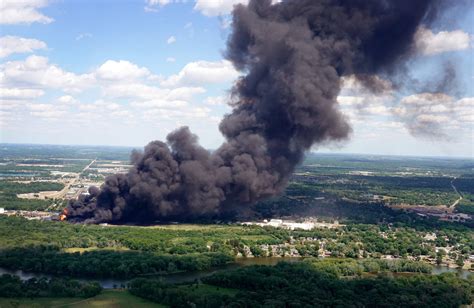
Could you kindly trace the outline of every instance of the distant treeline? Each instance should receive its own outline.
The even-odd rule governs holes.
[[[377,201],[373,197],[374,195],[391,197],[384,202],[399,204],[403,203],[419,205],[422,204],[428,205],[451,204],[457,199],[457,195],[451,185],[452,178],[440,176],[416,176],[372,175],[368,176],[344,174],[326,174],[310,173],[303,175],[297,175],[293,177],[294,181],[286,191],[287,195],[310,196],[323,194],[339,198],[346,198],[362,202]]]
[[[344,223],[356,223],[371,224],[392,223],[398,226],[405,226],[415,228],[419,230],[438,230],[442,229],[463,230],[468,230],[474,228],[474,221],[462,223],[456,223],[441,221],[436,217],[422,217],[416,214],[393,209],[384,205],[383,202],[360,202],[345,200],[337,200],[325,198],[327,200],[313,200],[310,198],[299,200],[291,199],[286,196],[282,196],[259,202],[253,207],[258,219],[289,216],[300,217],[320,217],[327,220],[337,220]],[[472,198],[474,203],[474,195],[470,195]]]
[[[50,200],[46,200],[28,199],[18,198],[16,194],[31,193],[36,193],[42,191],[56,191],[64,188],[63,184],[55,182],[41,182],[21,183],[10,181],[0,180],[0,206],[8,210],[44,210],[53,202]],[[62,200],[57,203],[63,202]]]
[[[453,183],[458,190],[462,193],[467,193],[474,194],[474,175],[470,174],[466,174],[461,177],[455,179]]]

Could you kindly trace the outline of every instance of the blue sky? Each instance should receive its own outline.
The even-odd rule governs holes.
[[[93,1],[27,0],[23,1],[3,0],[0,7],[0,142],[26,143],[121,145],[142,146],[151,140],[164,139],[167,133],[182,125],[187,125],[197,134],[205,148],[216,148],[223,141],[218,129],[219,120],[231,109],[226,105],[229,90],[239,74],[223,56],[226,39],[229,33],[229,14],[233,4],[246,0],[208,0],[188,1],[158,0],[103,0]],[[417,33],[416,42],[418,54],[410,64],[411,75],[426,80],[438,75],[442,61],[449,60],[456,64],[460,82],[456,95],[446,93],[400,92],[388,85],[388,90],[378,95],[367,93],[350,77],[346,78],[339,100],[341,110],[345,113],[353,127],[351,140],[338,144],[316,145],[314,151],[385,154],[451,156],[473,156],[474,108],[474,60],[472,47],[474,10],[472,6],[459,11],[452,11],[430,28],[422,27]]]

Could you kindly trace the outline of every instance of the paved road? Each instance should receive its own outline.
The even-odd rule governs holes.
[[[68,182],[62,190],[47,197],[52,198],[64,198],[64,197],[67,193],[72,185],[76,184],[76,183],[80,178],[81,174],[82,174],[87,170],[95,163],[97,159],[94,159],[74,178]]]
[[[451,182],[451,185],[454,190],[459,196],[459,198],[449,207],[453,207],[454,208],[463,198],[462,193],[461,195],[455,186],[454,187],[454,182],[456,178],[457,177],[454,177]]]

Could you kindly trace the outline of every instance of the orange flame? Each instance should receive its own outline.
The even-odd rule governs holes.
[[[67,219],[67,215],[68,213],[67,208],[64,208],[61,215],[59,215],[60,222],[61,221],[63,221]]]

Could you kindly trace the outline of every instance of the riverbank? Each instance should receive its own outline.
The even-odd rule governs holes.
[[[184,272],[170,274],[156,275],[141,275],[134,278],[156,278],[161,279],[164,283],[175,284],[198,281],[203,278],[221,272],[248,266],[257,265],[273,266],[283,261],[291,263],[300,262],[306,258],[282,257],[265,257],[263,258],[236,258],[234,263],[231,263],[225,266],[204,271]],[[76,280],[84,282],[97,281],[105,289],[112,289],[125,287],[131,279],[105,279],[81,278]],[[444,273],[455,273],[459,277],[466,279],[470,274],[474,274],[474,272],[463,269],[450,268],[445,266],[432,266],[432,273],[430,274],[436,275]],[[45,277],[50,278],[53,276],[27,272],[20,270],[10,270],[0,267],[0,275],[5,274],[9,274],[18,276],[23,280],[27,280],[33,278]],[[394,260],[385,260],[389,262]],[[356,260],[364,260],[362,259],[353,259]]]

